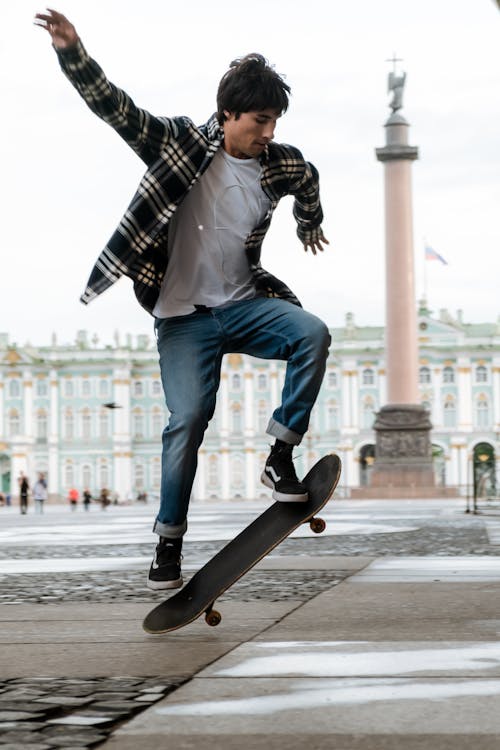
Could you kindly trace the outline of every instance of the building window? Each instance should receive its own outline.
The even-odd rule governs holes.
[[[144,466],[141,464],[135,464],[134,469],[134,486],[136,490],[143,490],[145,485],[145,475]]]
[[[83,489],[90,489],[92,482],[92,478],[91,467],[86,463],[82,468],[82,485]]]
[[[21,394],[21,388],[19,380],[15,379],[11,379],[9,383],[9,397],[12,398],[19,398]]]
[[[74,416],[72,410],[66,410],[64,417],[64,430],[65,438],[71,440],[74,436]]]
[[[234,489],[242,489],[244,486],[244,464],[242,458],[236,455],[231,462],[231,483]]]
[[[241,376],[236,373],[232,375],[231,380],[231,387],[233,391],[237,391],[241,390]]]
[[[103,489],[103,488],[110,489],[110,483],[109,468],[108,464],[106,461],[102,461],[99,467],[99,472],[100,488]]]
[[[99,414],[99,435],[101,439],[105,439],[109,438],[109,419],[110,421],[109,415],[107,411],[101,410]]]
[[[109,394],[109,382],[107,379],[103,378],[99,380],[99,396],[102,397],[107,397]]]
[[[329,401],[327,408],[327,430],[331,432],[339,429],[339,411],[338,404],[334,401]]]
[[[454,369],[450,366],[446,366],[443,370],[443,382],[447,384],[453,384],[455,381],[455,374]]]
[[[456,404],[454,399],[450,398],[445,401],[443,408],[443,423],[444,427],[452,428],[456,427]]]
[[[83,440],[90,440],[92,436],[91,433],[91,414],[88,410],[82,413],[81,418],[82,432],[81,432]]]
[[[240,403],[235,403],[232,407],[232,433],[238,434],[242,432],[242,409]]]
[[[267,375],[263,373],[260,373],[257,378],[257,387],[259,391],[265,391],[267,388]]]
[[[144,394],[144,386],[143,381],[139,380],[135,381],[134,382],[133,389],[133,393],[135,397],[142,397]]]
[[[419,382],[422,384],[427,384],[431,383],[431,371],[429,367],[424,366],[420,368],[419,373]]]
[[[362,429],[370,429],[373,427],[375,407],[374,401],[370,398],[365,400],[363,404],[362,411]]]
[[[210,455],[208,459],[207,466],[207,481],[208,489],[213,490],[217,489],[219,482],[219,477],[218,456],[214,455]]]
[[[154,489],[159,489],[161,484],[161,464],[160,459],[154,457],[152,464],[152,485]]]
[[[162,394],[162,385],[160,380],[156,379],[152,381],[152,387],[151,385],[152,391],[152,395],[154,396],[158,396]]]
[[[40,378],[37,380],[36,387],[36,393],[38,397],[46,397],[48,393],[48,388],[47,379],[45,378]]]
[[[163,417],[162,413],[160,409],[156,408],[153,412],[152,417],[152,435],[155,437],[160,437],[162,433],[163,429]]]
[[[476,403],[476,426],[479,428],[484,428],[488,427],[490,422],[489,413],[489,404],[487,398],[484,396],[480,396]]]
[[[488,372],[486,367],[482,365],[480,365],[476,367],[475,374],[475,379],[476,383],[486,383],[488,380]]]
[[[327,386],[329,389],[337,387],[337,373],[334,371],[329,370],[327,376]]]
[[[72,379],[69,378],[64,381],[64,396],[67,397],[73,397],[74,393],[74,385]]]
[[[257,428],[259,432],[263,433],[266,431],[269,419],[269,414],[267,405],[265,401],[259,401],[257,409]]]
[[[37,413],[36,420],[36,438],[42,440],[47,439],[48,433],[48,428],[47,413],[42,410]]]
[[[82,382],[82,395],[83,397],[87,397],[91,395],[91,383],[89,379],[85,377]]]
[[[75,483],[74,472],[74,465],[70,462],[65,463],[64,473],[65,485],[67,489],[73,488]]]
[[[370,368],[367,368],[363,370],[362,375],[362,384],[365,385],[374,385],[375,379],[375,377],[374,370]]]
[[[20,432],[20,418],[19,414],[17,410],[10,410],[8,419],[9,431],[9,436],[12,437],[17,436]]]
[[[135,412],[133,415],[133,436],[136,440],[144,437],[144,414],[141,412]]]

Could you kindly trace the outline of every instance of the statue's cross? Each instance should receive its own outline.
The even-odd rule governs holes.
[[[393,72],[396,73],[396,64],[397,62],[401,62],[404,60],[396,57],[396,53],[393,53],[393,57],[389,59],[386,60],[386,62],[392,62],[393,64]]]

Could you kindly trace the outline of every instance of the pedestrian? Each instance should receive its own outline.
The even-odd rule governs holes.
[[[43,473],[39,473],[38,479],[34,485],[33,490],[33,498],[35,502],[35,513],[43,514],[45,500],[48,498],[47,483],[45,477]]]
[[[158,117],[138,108],[127,94],[108,81],[101,67],[89,56],[73,25],[61,14],[52,10],[36,15],[35,21],[49,32],[63,72],[93,112],[110,124],[147,165],[146,173],[130,205],[92,271],[82,301],[87,304],[124,274],[133,279],[135,293],[142,306],[153,315],[163,388],[170,417],[163,436],[160,506],[153,529],[159,537],[147,582],[151,589],[177,588],[182,585],[181,551],[198,452],[207,426],[214,413],[223,355],[233,352],[288,362],[281,402],[272,415],[266,430],[275,440],[260,477],[278,502],[306,502],[307,487],[297,478],[292,458],[292,449],[302,441],[324,374],[330,338],[326,325],[315,316],[303,310],[297,298],[285,284],[260,266],[261,247],[279,199],[291,194],[298,235],[304,250],[316,255],[328,242],[323,235],[318,173],[297,148],[273,141],[277,121],[287,110],[290,87],[261,54],[253,53],[233,61],[218,85],[216,112],[199,128],[187,117]]]
[[[21,514],[26,514],[28,506],[29,486],[29,482],[26,476],[21,472],[18,481],[20,492],[20,510]]]
[[[73,487],[69,490],[68,494],[68,498],[70,505],[70,507],[72,511],[76,511],[79,498],[79,493],[77,489]]]
[[[87,487],[83,492],[83,500],[84,510],[88,512],[90,507],[90,504],[92,500],[92,495],[89,489]]]
[[[110,497],[110,493],[108,489],[106,488],[102,488],[100,494],[100,498],[99,498],[101,505],[101,510],[106,510],[108,506],[111,502]]]

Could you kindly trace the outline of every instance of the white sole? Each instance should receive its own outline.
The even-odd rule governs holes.
[[[165,590],[176,589],[182,587],[183,583],[182,577],[176,580],[160,582],[162,581],[152,581],[149,579],[147,579],[147,587],[152,590],[158,591],[159,590]]]
[[[308,501],[308,494],[294,494],[288,495],[284,493],[281,493],[275,490],[274,485],[271,479],[263,472],[261,475],[261,482],[267,487],[272,490],[272,496],[274,500],[278,502],[299,503],[304,503]]]

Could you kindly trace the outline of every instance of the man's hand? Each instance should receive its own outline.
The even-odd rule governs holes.
[[[318,251],[323,252],[324,250],[323,244],[327,245],[331,244],[329,242],[322,233],[319,238],[304,244],[304,249],[306,253],[310,249],[315,256]]]
[[[34,24],[46,29],[51,36],[54,46],[59,49],[65,49],[74,46],[78,40],[78,36],[74,27],[63,14],[47,7],[47,13],[36,13]]]

